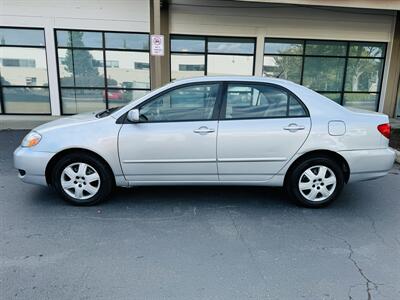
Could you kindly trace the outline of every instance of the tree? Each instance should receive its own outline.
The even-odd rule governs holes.
[[[100,62],[94,59],[92,55],[89,50],[85,49],[69,49],[66,51],[66,55],[64,59],[64,69],[69,73],[73,74],[71,78],[64,78],[64,81],[71,81],[75,78],[75,84],[81,86],[85,86],[89,87],[94,86],[104,86],[104,77],[100,75],[98,71],[98,67],[102,67]],[[83,32],[73,32],[72,34],[73,44],[74,48],[84,47],[83,38]],[[69,41],[68,46],[71,46]]]

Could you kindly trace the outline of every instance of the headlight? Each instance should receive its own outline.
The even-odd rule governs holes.
[[[42,137],[39,133],[35,132],[31,132],[26,135],[21,144],[22,147],[32,147],[38,144],[40,141]]]

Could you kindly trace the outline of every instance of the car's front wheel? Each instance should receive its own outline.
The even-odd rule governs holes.
[[[52,174],[52,183],[57,192],[68,202],[77,205],[92,205],[105,199],[111,192],[113,185],[112,175],[106,166],[93,156],[85,153],[74,153],[61,158],[55,165]]]
[[[286,187],[290,195],[300,204],[309,207],[319,207],[327,205],[336,199],[340,193],[344,185],[344,177],[343,172],[338,163],[334,160],[328,157],[316,157],[307,159],[296,166],[289,175],[286,183]]]

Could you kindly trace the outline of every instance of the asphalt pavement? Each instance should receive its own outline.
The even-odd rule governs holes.
[[[400,300],[400,167],[396,164],[388,176],[377,180],[350,184],[345,187],[339,199],[329,207],[321,209],[306,209],[294,205],[281,188],[243,187],[145,187],[134,189],[118,189],[110,200],[93,207],[74,207],[65,203],[49,188],[20,183],[12,164],[12,153],[27,131],[0,131],[0,299],[253,299],[387,299]]]

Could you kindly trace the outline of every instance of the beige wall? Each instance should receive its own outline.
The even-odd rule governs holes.
[[[391,40],[391,33],[395,17],[395,13],[388,11],[382,11],[351,9],[325,10],[316,8],[279,5],[233,2],[228,9],[225,1],[201,1],[202,6],[198,6],[200,1],[190,0],[172,0],[170,7],[170,27],[171,33],[178,33],[220,35],[253,36],[261,34],[272,37],[308,38],[376,41],[387,42]],[[239,8],[230,8],[235,5]]]

